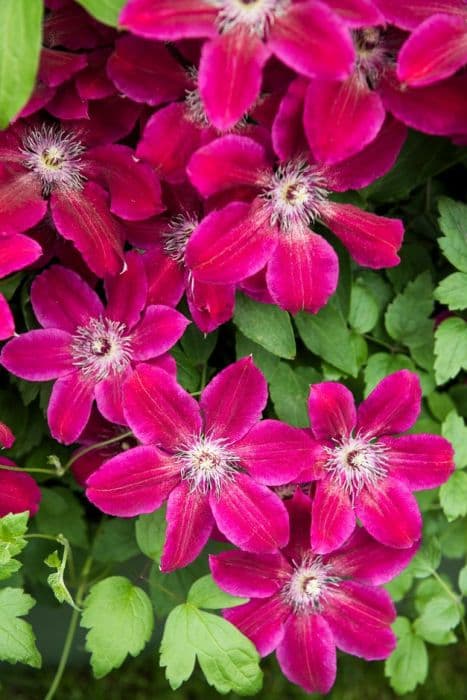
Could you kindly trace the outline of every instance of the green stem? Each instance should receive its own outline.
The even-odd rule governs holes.
[[[77,459],[94,450],[99,449],[123,440],[128,437],[133,436],[132,431],[128,431],[108,439],[84,448],[80,450],[63,466],[62,474],[69,470],[72,465]]]
[[[432,575],[446,592],[449,597],[453,601],[460,612],[460,622],[464,637],[467,641],[467,627],[462,615],[463,611],[462,603],[458,596],[454,593],[437,572],[438,571],[433,570]]]
[[[59,544],[62,544],[58,537],[50,535],[35,533],[31,533],[33,534],[28,534],[21,536],[25,539],[42,539],[46,540],[53,541]]]
[[[0,469],[4,470],[20,472],[25,473],[25,472],[30,473],[39,473],[48,474],[53,476],[57,476],[57,471],[43,468],[31,468],[15,467],[1,464]]]
[[[391,344],[376,338],[373,336],[369,334],[363,334],[363,337],[368,340],[387,349],[392,353],[396,352],[402,348],[399,348],[399,347],[391,345]]]

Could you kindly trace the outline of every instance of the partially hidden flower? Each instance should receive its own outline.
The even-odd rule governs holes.
[[[41,498],[41,492],[36,482],[27,472],[15,471],[6,468],[9,467],[17,468],[16,464],[12,461],[4,457],[0,457],[0,518],[10,513],[20,513],[26,511],[32,516],[37,512]],[[4,439],[3,431],[4,426],[0,423],[0,442]]]

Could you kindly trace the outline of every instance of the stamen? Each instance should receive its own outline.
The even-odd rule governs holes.
[[[352,500],[358,495],[365,486],[374,486],[379,480],[387,475],[388,460],[385,446],[376,442],[370,442],[360,435],[336,442],[334,447],[325,447],[324,450],[329,457],[324,467],[330,474],[348,493]]]
[[[191,235],[198,225],[198,218],[193,214],[186,212],[173,217],[169,222],[167,231],[162,234],[164,252],[179,265],[184,265],[184,259],[186,246]]]
[[[386,41],[384,36],[379,28],[373,27],[362,29],[353,32],[357,58],[357,74],[361,80],[366,82],[371,89],[375,89],[379,82],[381,76],[389,65],[394,65],[395,61],[395,51],[392,51]]]
[[[284,13],[290,5],[290,0],[210,0],[211,4],[220,9],[217,19],[219,29],[222,33],[227,32],[239,25],[246,27],[251,33],[263,38],[267,36],[276,18]]]
[[[331,565],[323,563],[322,557],[308,553],[299,564],[293,562],[295,569],[289,580],[282,589],[282,596],[286,603],[292,607],[295,613],[311,613],[320,611],[326,598],[329,588],[337,586],[341,579],[332,575]]]
[[[232,480],[235,472],[239,469],[239,457],[230,450],[228,441],[221,438],[212,438],[202,434],[194,437],[190,443],[182,446],[176,454],[181,470],[181,477],[189,481],[191,491],[199,491],[204,494],[214,490],[218,496],[225,481]]]
[[[129,364],[132,357],[131,336],[126,335],[127,329],[126,324],[105,318],[101,319],[94,318],[89,321],[87,325],[79,327],[74,334],[71,349],[74,365],[79,368],[84,376],[95,382],[101,381],[111,375],[119,374],[125,370]]]

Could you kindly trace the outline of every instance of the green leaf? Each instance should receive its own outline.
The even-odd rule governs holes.
[[[142,589],[133,585],[126,577],[114,576],[103,580],[93,586],[84,603],[84,610],[81,621],[81,626],[89,630],[86,636],[86,650],[91,652],[91,665],[96,678],[101,678],[115,668],[120,667],[127,655],[138,656],[150,638],[153,630],[153,613],[150,600]]]
[[[445,236],[439,239],[439,245],[445,256],[451,263],[454,267],[463,272],[467,272],[467,205],[445,197],[439,199],[440,227]]]
[[[460,622],[460,615],[459,606],[450,598],[444,595],[439,595],[428,601],[421,616],[414,621],[414,629],[416,633],[426,641],[436,644],[443,644],[450,643],[456,640],[451,631]]]
[[[385,674],[390,680],[390,685],[397,693],[402,694],[412,691],[419,684],[424,682],[427,676],[428,670],[428,657],[425,644],[421,639],[413,633],[409,621],[405,618],[397,618],[395,625],[401,620],[405,620],[405,626],[399,624],[397,629],[398,643],[396,649],[386,661],[385,666]]]
[[[380,381],[389,374],[402,369],[415,370],[415,366],[411,359],[405,355],[401,354],[393,354],[381,352],[373,354],[369,359],[364,371],[365,387],[365,396],[367,396]]]
[[[192,585],[199,577],[204,575],[208,567],[199,558],[188,566],[170,573],[165,573],[160,571],[158,564],[152,566],[149,579],[149,588],[151,598],[155,612],[158,617],[165,617],[175,606],[185,602],[189,590]]]
[[[437,300],[448,307],[451,310],[459,310],[467,308],[467,273],[463,272],[456,272],[443,279],[435,291],[434,295]]]
[[[467,564],[460,570],[458,580],[459,589],[464,596],[467,596]]]
[[[270,393],[276,415],[280,419],[294,426],[301,427],[307,427],[309,424],[309,420],[307,408],[307,401],[309,393],[310,384],[321,381],[319,373],[311,367],[294,369],[288,364],[281,362],[270,383]]]
[[[129,519],[112,519],[104,522],[99,528],[93,544],[92,555],[94,559],[102,563],[123,562],[139,554],[139,549],[135,540],[134,525],[134,521]]]
[[[296,352],[295,339],[289,314],[274,305],[258,303],[241,294],[237,296],[234,318],[234,323],[245,336],[273,354],[288,359],[294,359]]]
[[[35,644],[35,637],[31,625],[20,618],[28,613],[35,603],[33,598],[20,589],[8,587],[0,590],[0,660],[15,663],[19,661],[35,668],[40,668],[42,663],[41,656]]]
[[[352,287],[349,317],[349,323],[359,334],[367,333],[373,329],[378,319],[379,313],[378,304],[372,291],[364,285],[362,281],[357,280]]]
[[[27,530],[29,511],[15,514],[11,513],[0,518],[0,564],[7,564],[11,558],[15,556],[22,551],[28,542],[23,537]]]
[[[355,349],[351,341],[351,334],[344,318],[335,301],[331,301],[315,315],[301,312],[294,318],[300,335],[307,348],[316,355],[335,367],[352,376],[356,376],[358,371]]]
[[[449,522],[454,520],[467,514],[467,473],[464,471],[455,471],[448,481],[441,486],[439,495],[440,499],[440,503],[445,515]]]
[[[18,571],[22,567],[22,563],[15,559],[11,559],[5,563],[0,563],[0,582],[7,579]]]
[[[29,98],[33,90],[37,73],[42,40],[42,28],[43,4],[42,0],[3,0],[0,4],[0,128],[5,128],[24,106]]]
[[[165,624],[164,631],[160,647],[160,666],[166,668],[165,675],[169,683],[172,690],[177,690],[191,675],[194,669],[196,658],[196,652],[190,642],[189,635],[190,608],[186,605],[182,604],[174,608],[170,613]]]
[[[76,0],[79,5],[80,5],[99,21],[113,27],[117,27],[120,12],[127,0]]]
[[[73,608],[78,609],[64,581],[63,575],[63,571],[58,571],[50,574],[47,578],[47,582],[53,592],[55,597],[60,604],[65,602]]]
[[[268,382],[272,381],[276,371],[281,362],[279,357],[269,352],[257,344],[247,338],[241,332],[237,330],[236,337],[236,358],[239,359],[251,355],[255,364],[264,374]]]
[[[409,571],[405,571],[385,585],[386,590],[388,591],[394,601],[397,602],[403,599],[405,595],[410,589],[412,585],[413,581],[413,574]]]
[[[87,533],[83,507],[74,495],[67,489],[60,487],[54,489],[46,488],[42,489],[42,497],[41,506],[35,520],[39,531],[43,533],[54,535],[63,534],[70,543],[77,546],[86,548],[87,544]]]
[[[424,543],[413,559],[408,569],[415,578],[425,578],[437,570],[441,560],[441,549],[439,541],[435,538],[431,538]]]
[[[193,392],[199,389],[201,378],[200,370],[194,365],[180,347],[176,347],[172,349],[171,353],[176,361],[177,365],[177,378],[180,384],[189,392]]]
[[[429,409],[435,418],[440,421],[445,421],[448,415],[451,411],[455,411],[455,404],[449,394],[433,391],[427,398]]]
[[[462,558],[467,552],[467,518],[463,518],[446,524],[446,526],[440,534],[440,540],[444,556],[451,559],[455,559]]]
[[[438,385],[443,384],[452,378],[456,376],[461,369],[467,370],[467,322],[460,318],[455,317],[444,320],[435,331],[435,364],[434,364],[436,380]]]
[[[209,574],[195,581],[188,592],[187,602],[199,608],[213,609],[228,608],[237,606],[242,604],[248,602],[248,598],[237,597],[229,594],[220,589],[214,581],[211,575]]]
[[[150,514],[140,515],[137,519],[135,525],[136,538],[139,549],[147,556],[151,559],[159,563],[162,553],[167,525],[165,517],[166,509],[163,507]]]
[[[442,425],[442,435],[451,442],[455,452],[455,460],[456,468],[460,469],[467,466],[467,427],[464,420],[454,411],[451,411],[447,416]]]
[[[207,334],[202,333],[194,324],[190,324],[187,328],[180,342],[181,345],[188,358],[191,360],[194,365],[202,365],[207,362],[215,347],[217,342],[218,335],[217,331]]]

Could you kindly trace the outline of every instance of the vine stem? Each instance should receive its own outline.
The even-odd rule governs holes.
[[[20,472],[25,473],[39,473],[48,474],[53,476],[57,476],[57,472],[54,470],[43,468],[33,468],[14,467],[9,465],[5,465],[1,464],[0,469],[4,470]]]
[[[76,453],[64,466],[62,472],[63,474],[69,470],[72,465],[77,459],[94,450],[99,449],[123,440],[128,437],[133,436],[132,431],[128,431],[103,441],[99,442],[84,448]]]

